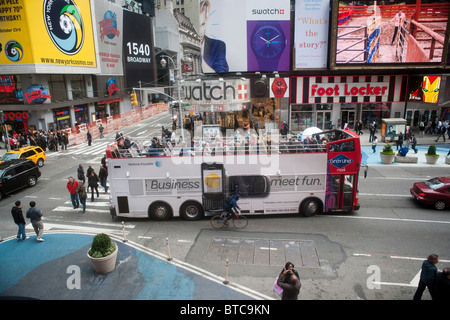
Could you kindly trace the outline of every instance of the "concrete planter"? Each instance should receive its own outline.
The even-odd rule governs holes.
[[[446,162],[446,164],[450,164],[450,156],[446,156],[445,164]]]
[[[392,164],[394,160],[395,156],[395,154],[389,155],[384,154],[380,153],[380,156],[382,164]]]
[[[436,164],[437,160],[438,160],[439,156],[430,156],[426,154],[425,155],[427,163],[428,164]]]
[[[94,258],[87,254],[95,270],[98,274],[106,274],[112,272],[115,268],[118,250],[118,248],[117,244],[115,244],[116,248],[114,252],[110,255],[105,257],[99,258]]]

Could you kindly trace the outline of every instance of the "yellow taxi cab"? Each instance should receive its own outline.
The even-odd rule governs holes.
[[[36,164],[40,167],[42,167],[46,161],[46,157],[45,153],[41,147],[37,146],[26,146],[28,147],[23,147],[19,149],[9,151],[3,155],[0,159],[0,163],[2,163],[9,160],[16,159],[30,159]]]

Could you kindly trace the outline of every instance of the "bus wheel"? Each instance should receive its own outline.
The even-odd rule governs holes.
[[[306,217],[311,217],[317,214],[322,210],[322,206],[320,200],[314,198],[310,198],[303,201],[300,207],[300,214]]]
[[[158,203],[153,203],[149,208],[148,212],[150,217],[155,220],[169,220],[172,216],[172,211],[171,207],[167,204],[162,202],[156,202]]]
[[[193,221],[198,220],[202,218],[204,214],[204,212],[203,208],[199,203],[190,201],[192,202],[187,202],[182,205],[180,209],[180,216],[185,220]]]

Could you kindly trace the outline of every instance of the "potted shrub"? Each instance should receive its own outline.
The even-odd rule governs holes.
[[[118,250],[117,244],[111,240],[111,238],[106,234],[102,233],[95,236],[92,242],[91,248],[89,249],[87,254],[93,266],[97,273],[101,274],[105,274],[113,271],[115,267]]]
[[[428,149],[428,152],[425,154],[427,163],[430,164],[435,164],[437,161],[439,157],[440,156],[436,154],[436,146],[434,145],[430,145]]]
[[[381,162],[384,164],[392,164],[392,161],[393,163],[395,157],[395,153],[392,148],[390,144],[386,144],[384,148],[380,153]]]

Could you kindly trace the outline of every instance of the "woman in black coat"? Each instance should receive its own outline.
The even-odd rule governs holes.
[[[99,180],[97,174],[96,175],[95,171],[92,171],[88,177],[88,184],[91,189],[91,202],[94,202],[94,189],[96,190],[97,196],[98,197],[99,197],[98,184]]]

